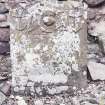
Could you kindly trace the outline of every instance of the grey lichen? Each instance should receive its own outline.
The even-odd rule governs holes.
[[[53,5],[52,1],[48,0],[49,1],[45,0],[42,1],[40,0],[36,3],[34,0],[30,6],[30,3],[26,3],[24,6],[20,3],[18,4],[16,8],[11,8],[10,13],[10,19],[9,19],[11,27],[11,54],[12,62],[13,68],[12,66],[13,76],[13,87],[16,88],[18,84],[19,85],[18,90],[24,90],[24,86],[25,87],[28,80],[32,81],[35,85],[38,81],[38,83],[43,83],[41,88],[41,84],[36,88],[36,94],[52,94],[52,95],[68,91],[70,83],[69,81],[68,83],[69,76],[71,76],[72,71],[74,71],[79,72],[81,67],[79,67],[79,60],[78,60],[81,55],[81,48],[80,44],[81,43],[79,32],[81,31],[82,27],[81,27],[84,22],[84,16],[81,15],[85,13],[85,11],[83,5],[81,2],[72,0],[73,1],[67,1],[60,4],[59,3],[54,1],[55,2]],[[72,89],[77,90],[78,86],[76,88],[73,83],[72,85]],[[52,83],[51,88],[47,86]],[[18,83],[16,78],[19,78]],[[59,86],[56,85],[59,84]]]

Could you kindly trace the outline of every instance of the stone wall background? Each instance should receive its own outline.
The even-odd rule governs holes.
[[[6,7],[5,5],[5,1],[2,1],[0,0],[0,105],[1,105],[2,101],[6,99],[6,98],[10,93],[10,87],[11,71],[11,67],[10,52],[10,47],[9,43],[10,39],[10,29],[7,19],[9,11]]]
[[[37,99],[37,101],[35,101],[35,99],[31,97],[26,97],[28,98],[24,100],[29,100],[29,104],[28,105],[44,105],[42,104],[42,100],[46,100],[46,104],[43,104],[46,105],[54,105],[56,104],[51,104],[51,102],[53,103],[56,98],[57,103],[61,103],[60,105],[65,105],[70,101],[71,104],[74,105],[103,105],[101,104],[105,103],[105,99],[103,98],[105,95],[105,84],[103,80],[105,80],[105,34],[104,36],[105,28],[105,0],[84,0],[88,5],[88,18],[87,23],[88,31],[88,35],[87,39],[88,47],[87,57],[88,61],[87,67],[88,71],[88,77],[89,85],[85,91],[83,89],[82,93],[84,94],[79,93],[79,96],[72,97],[72,98],[66,95],[64,97],[63,95],[59,96],[63,98],[56,97],[58,96],[43,98]],[[7,19],[9,10],[6,8],[5,4],[5,0],[0,0],[0,105],[11,105],[11,103],[14,103],[13,99],[18,99],[23,104],[21,105],[26,105],[22,97],[14,97],[13,95],[8,98],[9,94],[10,96],[11,80],[11,68],[10,53],[9,36],[10,38],[9,25]],[[66,103],[65,101],[66,104],[62,103],[62,101],[60,100],[65,97]],[[5,103],[8,102],[8,104]],[[92,72],[94,71],[95,73]],[[12,104],[15,105],[17,104]]]

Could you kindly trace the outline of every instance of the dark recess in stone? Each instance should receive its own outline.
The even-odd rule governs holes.
[[[92,81],[92,78],[88,69],[87,67],[87,78],[89,82]]]
[[[93,43],[99,43],[99,41],[98,37],[94,36],[88,34],[87,36],[87,40]]]

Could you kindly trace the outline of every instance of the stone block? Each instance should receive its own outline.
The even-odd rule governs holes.
[[[24,7],[21,3],[14,8],[11,9],[9,19],[11,30],[11,49],[12,71],[12,84],[14,88],[14,91],[18,92],[22,91],[24,92],[26,88],[30,81],[34,84],[29,87],[31,92],[33,91],[36,95],[41,96],[60,94],[65,92],[70,93],[68,92],[73,92],[83,88],[86,86],[86,72],[83,68],[86,64],[86,29],[87,27],[85,23],[86,15],[86,8],[82,3],[82,2],[71,0],[59,2],[56,0],[53,1],[49,0],[48,1],[44,0],[38,0],[41,2],[34,2],[36,1],[26,3],[27,8]],[[80,80],[81,82],[78,81]]]
[[[5,42],[6,41],[7,43],[10,39],[10,31],[9,27],[5,28],[0,28],[0,41]]]
[[[9,12],[5,5],[5,3],[0,3],[0,14],[7,13]]]
[[[5,54],[10,52],[10,47],[9,43],[4,42],[0,42],[0,54]]]
[[[91,61],[89,62],[88,63],[88,68],[91,76],[93,80],[105,80],[105,65],[100,63],[96,63],[96,62]]]
[[[88,5],[92,7],[98,6],[105,3],[105,0],[85,0]]]
[[[0,14],[0,22],[7,21],[7,16],[6,15]]]

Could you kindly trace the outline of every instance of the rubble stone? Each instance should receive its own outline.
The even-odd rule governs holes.
[[[9,27],[9,23],[5,21],[1,22],[0,23],[0,28],[5,28]]]
[[[89,61],[87,65],[88,67],[88,69],[93,80],[105,80],[105,65],[100,63],[92,62],[94,61]]]
[[[99,46],[102,53],[105,54],[105,36],[103,35],[104,36],[99,36]]]
[[[0,54],[8,54],[10,51],[10,47],[9,43],[4,42],[0,42]]]
[[[1,91],[0,94],[0,105],[2,105],[3,101],[7,98],[6,97]]]
[[[95,18],[96,14],[96,13],[95,9],[91,10],[93,9],[90,10],[89,8],[88,13],[88,19],[91,20]]]
[[[5,72],[6,74],[6,72],[11,73],[11,62],[10,55],[5,55],[7,56],[1,55],[0,56],[0,73],[3,72],[1,73]]]
[[[10,81],[6,81],[6,83],[5,81],[1,87],[0,85],[0,91],[7,96],[9,96],[11,93],[11,85]]]
[[[8,28],[0,28],[0,41],[9,41],[10,37],[10,29]]]
[[[3,14],[0,14],[0,22],[6,21],[7,20],[7,16]]]
[[[105,2],[105,0],[85,0],[85,1],[88,5],[92,7],[97,6]]]
[[[8,9],[6,8],[4,3],[0,3],[0,14],[7,13],[8,13]]]
[[[94,43],[89,43],[88,46],[88,53],[94,54],[98,54],[100,52],[99,45]]]

